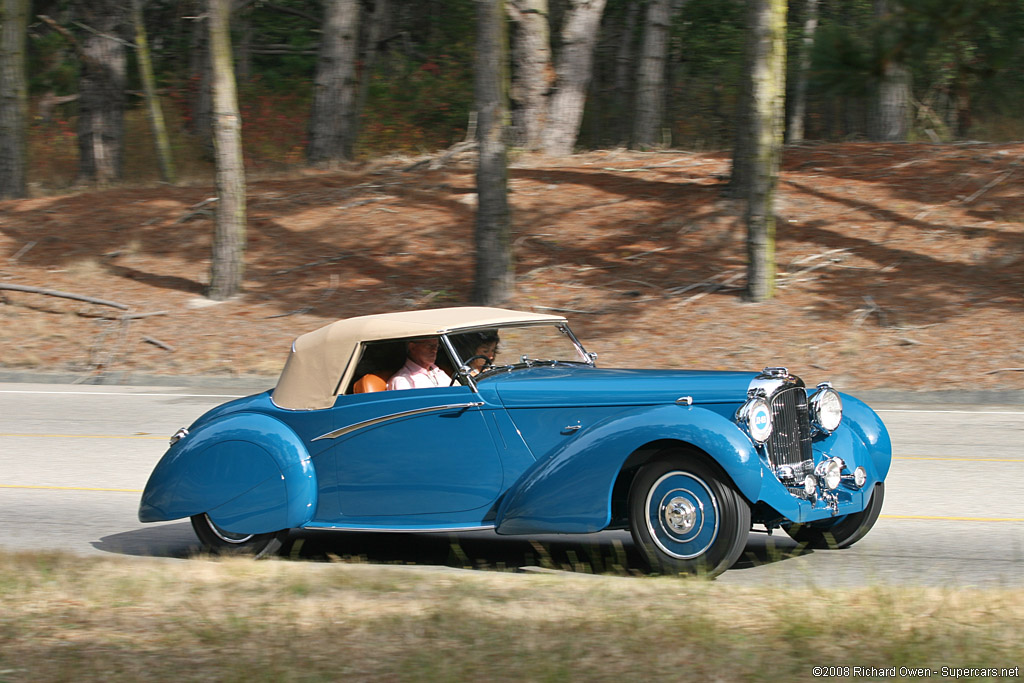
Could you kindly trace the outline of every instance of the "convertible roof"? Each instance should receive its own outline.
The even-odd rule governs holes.
[[[302,410],[324,409],[333,406],[338,391],[351,380],[355,364],[351,362],[355,357],[361,342],[431,336],[463,330],[533,322],[565,322],[565,317],[485,307],[458,307],[371,315],[340,320],[298,337],[295,341],[272,397],[276,405],[285,409]]]

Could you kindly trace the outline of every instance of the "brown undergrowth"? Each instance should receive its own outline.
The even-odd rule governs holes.
[[[1024,389],[1024,144],[894,145],[851,143],[787,148],[778,193],[778,295],[766,304],[743,301],[745,249],[741,205],[722,195],[731,162],[723,153],[598,151],[560,160],[520,156],[509,170],[517,291],[509,307],[564,313],[603,366],[749,369],[782,364],[813,382],[829,379],[850,388]],[[210,186],[124,187],[0,202],[0,282],[70,292],[125,303],[134,319],[115,308],[22,292],[0,291],[0,369],[77,373],[85,382],[104,375],[277,375],[293,338],[335,319],[366,313],[469,304],[474,264],[474,171],[469,159],[434,171],[392,158],[329,172],[308,171],[249,181],[249,227],[244,294],[214,306],[204,299],[213,227]]]

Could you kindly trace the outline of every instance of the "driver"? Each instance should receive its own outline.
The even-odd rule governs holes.
[[[483,330],[478,332],[471,332],[458,335],[453,341],[460,359],[468,362],[471,377],[477,375],[488,365],[493,363],[498,352],[499,338],[497,330]]]
[[[387,390],[421,388],[445,387],[451,385],[451,377],[435,364],[440,340],[436,337],[429,338],[412,340],[406,343],[407,351],[407,360],[400,370],[391,377],[387,384]]]

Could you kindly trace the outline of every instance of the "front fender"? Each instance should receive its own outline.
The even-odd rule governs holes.
[[[892,456],[892,445],[888,431],[878,414],[866,404],[853,396],[842,394],[843,408],[843,423],[847,426],[860,438],[871,457],[874,467],[877,481],[884,481],[890,468]]]
[[[750,501],[758,500],[761,484],[761,468],[758,456],[751,442],[736,424],[716,413],[698,406],[663,405],[641,407],[616,414],[578,433],[573,439],[528,470],[504,497],[497,514],[497,532],[505,534],[554,533],[587,533],[604,529],[610,523],[612,490],[626,459],[639,448],[655,441],[669,439],[688,443],[708,453],[725,471],[742,494]]]
[[[283,423],[269,416],[253,413],[235,413],[224,418],[206,423],[172,446],[157,464],[145,488],[140,505],[139,520],[145,522],[172,520],[207,512],[222,529],[238,533],[261,533],[300,526],[311,519],[317,505],[317,482],[310,456],[299,437]]]

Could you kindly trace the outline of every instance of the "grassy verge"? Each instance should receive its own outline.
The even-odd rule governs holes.
[[[939,679],[942,667],[1014,667],[1021,664],[1020,635],[1024,628],[1024,591],[876,588],[821,592],[733,587],[683,579],[519,574],[461,571],[411,571],[401,567],[358,564],[236,560],[175,562],[114,560],[53,554],[0,554],[0,681],[81,680],[452,680],[578,681],[679,679],[704,680],[812,680],[813,667],[929,667]]]

